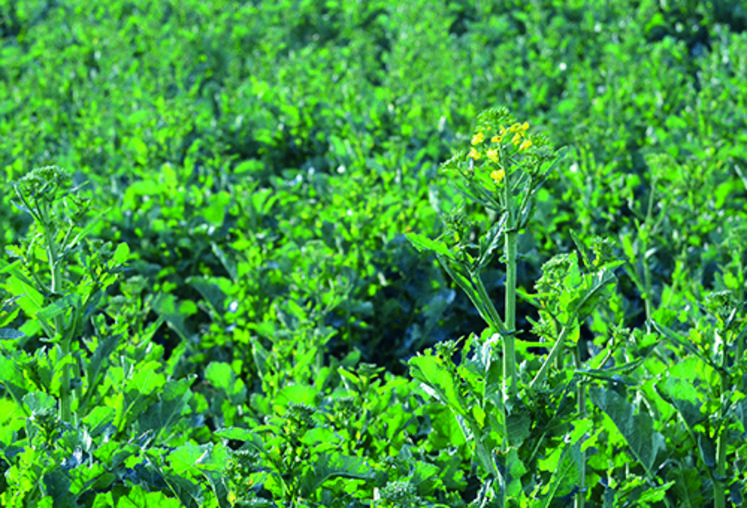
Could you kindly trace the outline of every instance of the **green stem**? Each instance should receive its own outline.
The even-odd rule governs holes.
[[[552,365],[559,356],[563,348],[566,339],[572,329],[572,325],[568,325],[575,322],[576,317],[575,313],[563,328],[559,337],[544,362],[540,370],[532,381],[529,386],[530,390],[534,389],[535,385],[543,381],[545,378]]]
[[[717,472],[716,477],[713,482],[714,490],[714,508],[725,508],[726,506],[724,486],[723,480],[726,474],[725,467],[726,457],[727,439],[725,427],[722,422],[717,442]]]
[[[720,424],[717,428],[718,436],[717,440],[716,477],[713,482],[714,490],[714,508],[725,508],[726,504],[724,486],[724,479],[726,475],[726,455],[728,443],[725,421],[727,417],[726,413],[728,393],[730,390],[730,380],[727,372],[728,358],[728,330],[723,330],[722,351],[722,370],[720,374],[719,399],[720,399],[719,410],[719,420]]]
[[[581,453],[579,469],[579,491],[575,497],[575,508],[584,508],[585,504],[586,458],[585,450],[582,448],[580,452]],[[580,421],[584,421],[587,415],[586,402],[586,384],[580,381],[577,386],[578,417]],[[574,352],[575,365],[577,369],[583,368],[578,344]]]
[[[516,328],[516,296],[517,274],[517,252],[518,230],[512,230],[506,233],[506,241],[505,245],[506,253],[506,274],[505,297],[505,318],[504,322],[506,327],[509,332],[514,332]],[[515,351],[515,339],[513,334],[504,337],[503,341],[504,383],[504,392],[509,398],[514,396],[517,392],[516,356]]]
[[[648,250],[648,242],[646,241],[642,248],[643,256],[644,279],[645,291],[645,300],[644,298],[646,317],[647,321],[652,319],[653,310],[652,299],[653,299],[651,270],[647,254]],[[658,177],[654,176],[651,183],[651,189],[647,206],[645,220],[643,226],[650,230],[646,232],[646,239],[648,240],[655,230],[654,219],[654,201]]]
[[[643,262],[644,266],[644,273],[645,299],[644,297],[645,310],[647,322],[651,320],[653,312],[652,303],[652,278],[648,260],[645,255],[647,248],[644,244],[644,258]]]
[[[513,330],[507,328],[505,323],[501,320],[479,275],[479,274],[470,275],[470,280],[477,291],[479,299],[479,302],[473,302],[484,317],[487,315],[488,323],[500,332],[504,340],[507,336],[512,334]]]
[[[44,231],[48,261],[51,273],[50,293],[55,299],[62,294],[62,272],[59,261],[56,240],[56,231],[50,218],[49,202],[39,203],[39,215],[42,221],[41,227]],[[60,342],[62,367],[63,368],[60,390],[60,419],[65,422],[71,421],[70,366],[67,362],[70,351],[70,339],[65,332],[64,315],[59,315],[54,318],[55,338],[59,338]]]

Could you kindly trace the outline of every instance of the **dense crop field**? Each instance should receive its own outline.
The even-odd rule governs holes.
[[[386,1],[0,0],[0,468],[0,507],[710,507],[743,506],[747,480],[747,306],[747,8],[742,0]]]

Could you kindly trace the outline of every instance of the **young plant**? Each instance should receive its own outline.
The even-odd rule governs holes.
[[[475,459],[488,476],[479,497],[484,500],[523,502],[529,496],[541,495],[548,504],[555,496],[575,497],[576,506],[583,506],[586,493],[586,457],[582,444],[589,439],[585,383],[574,374],[585,368],[584,344],[578,340],[579,327],[594,310],[610,284],[616,280],[612,270],[621,263],[612,260],[610,243],[598,239],[590,251],[575,238],[584,266],[580,265],[575,253],[556,256],[543,266],[544,276],[537,282],[537,295],[521,291],[522,296],[538,307],[541,316],[533,331],[553,347],[541,361],[528,353],[517,357],[516,316],[518,240],[521,231],[528,227],[533,214],[536,194],[561,157],[544,135],[531,133],[528,123],[515,122],[504,108],[489,110],[479,115],[469,150],[463,151],[444,164],[444,170],[455,176],[455,183],[463,196],[484,207],[494,222],[478,240],[471,236],[472,225],[462,208],[444,218],[448,231],[436,241],[414,234],[408,236],[417,248],[433,250],[446,271],[469,297],[489,326],[481,339],[469,338],[463,346],[461,366],[450,366],[452,351],[443,345],[439,354],[418,356],[410,361],[412,376],[423,382],[425,389],[446,404],[456,416],[466,442],[473,442]],[[479,275],[501,249],[506,272],[504,314],[501,318]],[[522,477],[541,461],[549,475],[544,486],[533,480],[522,486]],[[564,407],[575,386],[576,411],[570,414]],[[563,363],[566,350],[572,351],[574,360],[571,370],[565,369]],[[501,343],[502,369],[493,346]],[[557,443],[557,454],[539,451]],[[548,387],[546,382],[554,367],[557,374]],[[568,437],[567,443],[557,439],[559,431]],[[529,413],[546,424],[526,419]],[[554,460],[556,472],[545,465]],[[520,449],[530,444],[531,453]],[[593,363],[598,369],[604,361]]]
[[[98,505],[114,506],[112,495],[133,500],[147,497],[160,506],[148,489],[157,488],[180,500],[180,506],[196,506],[206,493],[225,498],[218,472],[222,467],[222,447],[189,443],[186,432],[193,432],[188,416],[192,378],[172,380],[179,355],[164,363],[163,348],[149,341],[156,328],[144,329],[133,316],[140,287],[134,280],[121,284],[119,300],[110,299],[106,318],[101,311],[105,291],[114,283],[130,254],[125,243],[114,249],[100,241],[85,238],[92,224],[89,217],[92,205],[71,182],[70,176],[58,167],[36,169],[14,185],[20,209],[30,214],[34,221],[23,245],[7,249],[16,262],[0,259],[0,288],[10,295],[0,314],[0,384],[11,399],[2,398],[0,462],[5,468],[6,488],[0,489],[0,503],[4,506],[52,506],[88,506],[96,497]],[[205,494],[199,482],[210,484]]]
[[[12,332],[22,346],[32,337],[48,344],[50,372],[46,383],[39,383],[59,399],[59,417],[64,422],[71,422],[74,410],[86,415],[88,404],[101,378],[94,376],[86,386],[80,382],[84,370],[77,360],[80,336],[87,320],[93,315],[104,292],[115,280],[129,254],[127,244],[120,244],[114,252],[109,245],[87,241],[84,237],[93,223],[88,219],[93,207],[90,199],[83,197],[78,188],[72,188],[70,175],[56,166],[34,169],[13,186],[19,201],[15,205],[33,217],[32,231],[22,246],[9,248],[10,255],[19,259],[12,263],[0,259],[0,272],[10,274],[3,286],[29,319],[19,330]],[[8,379],[1,379],[20,407],[24,407],[21,401],[22,395]]]

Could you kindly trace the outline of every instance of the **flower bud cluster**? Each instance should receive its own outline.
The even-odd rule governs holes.
[[[471,147],[467,157],[475,161],[480,160],[483,156],[490,161],[490,177],[496,185],[500,185],[506,176],[506,156],[512,148],[521,153],[529,149],[533,144],[532,140],[527,134],[529,127],[528,122],[520,123],[516,122],[508,125],[500,124],[496,127],[489,124],[480,125],[471,142]]]

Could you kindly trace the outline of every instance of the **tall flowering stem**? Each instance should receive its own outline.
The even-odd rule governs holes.
[[[543,135],[530,133],[529,122],[515,122],[504,108],[486,110],[478,117],[469,150],[466,154],[459,154],[443,166],[448,171],[454,171],[461,176],[458,186],[467,198],[482,205],[495,214],[497,223],[502,224],[503,246],[503,260],[506,266],[506,277],[503,328],[502,337],[504,383],[504,398],[509,399],[516,395],[518,388],[517,362],[515,345],[518,239],[520,232],[528,223],[533,211],[533,198],[557,160],[553,147]],[[479,268],[484,267],[486,260],[480,259]],[[465,245],[458,245],[461,250]]]

